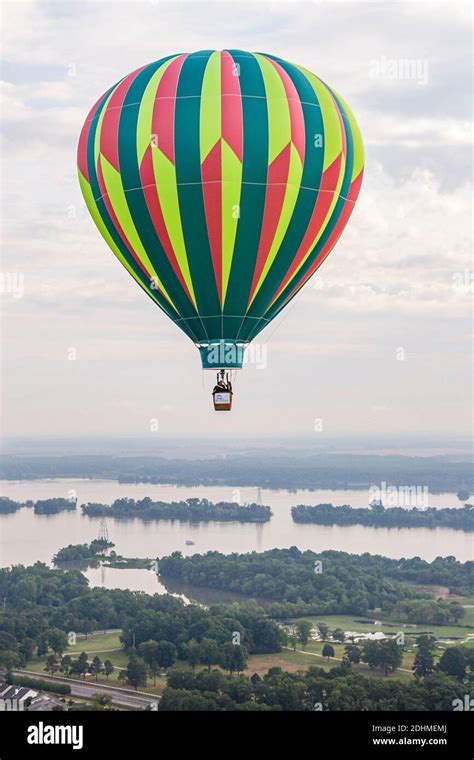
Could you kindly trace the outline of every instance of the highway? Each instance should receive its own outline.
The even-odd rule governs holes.
[[[14,669],[14,673],[20,675],[25,675],[33,678],[55,682],[69,684],[71,688],[71,695],[88,699],[92,698],[94,694],[100,693],[109,694],[112,698],[113,703],[118,707],[132,709],[144,709],[149,705],[159,702],[159,697],[150,693],[125,689],[87,681],[43,674],[32,671]]]

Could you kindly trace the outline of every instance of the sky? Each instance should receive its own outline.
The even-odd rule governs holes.
[[[381,434],[454,436],[472,431],[472,223],[471,92],[472,26],[470,4],[459,2],[227,2],[93,1],[16,0],[2,2],[2,255],[1,280],[2,322],[2,432],[4,436],[93,435],[180,436],[315,436]],[[284,312],[259,335],[246,368],[236,376],[233,412],[215,414],[210,400],[214,373],[201,371],[197,349],[145,295],[111,253],[90,219],[77,184],[76,147],[81,126],[92,104],[111,85],[135,68],[168,54],[212,48],[268,52],[308,68],[340,92],[357,117],[365,145],[365,177],[352,219],[330,257]]]

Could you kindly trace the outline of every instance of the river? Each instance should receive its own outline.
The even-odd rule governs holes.
[[[18,501],[35,500],[52,497],[77,497],[79,504],[91,501],[109,504],[118,497],[142,498],[146,496],[162,501],[175,501],[197,496],[214,502],[237,500],[241,503],[258,502],[269,505],[274,513],[270,522],[263,524],[220,522],[193,524],[167,520],[144,522],[140,520],[107,519],[110,540],[114,542],[117,553],[130,557],[160,557],[177,550],[186,555],[214,550],[224,553],[258,551],[295,546],[302,550],[320,551],[330,549],[360,554],[366,552],[394,558],[418,556],[429,561],[438,556],[454,555],[460,561],[473,560],[472,534],[447,528],[425,529],[392,529],[357,526],[327,526],[293,523],[289,509],[295,504],[315,504],[328,502],[337,505],[348,504],[355,507],[368,506],[368,491],[352,490],[331,491],[327,490],[289,492],[285,491],[248,488],[233,489],[229,487],[184,487],[149,484],[120,484],[115,481],[79,479],[45,479],[21,481],[0,481],[0,494]],[[35,515],[32,509],[25,508],[8,515],[0,515],[0,567],[15,564],[29,565],[39,560],[48,563],[59,549],[69,544],[86,543],[97,537],[100,519],[83,516],[79,510],[52,515]],[[145,570],[124,570],[109,568],[98,568],[85,572],[93,585],[138,589],[150,592],[164,590],[155,574]],[[462,506],[455,494],[429,494],[429,507],[457,507]],[[185,541],[193,541],[194,545],[186,545]]]

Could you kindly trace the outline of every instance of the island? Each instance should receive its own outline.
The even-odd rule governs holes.
[[[63,511],[72,511],[76,509],[77,500],[62,498],[51,498],[37,501],[29,500],[25,502],[15,501],[7,497],[0,497],[0,514],[5,514],[14,513],[23,508],[33,508],[35,514],[56,514]]]
[[[300,505],[292,507],[291,511],[293,521],[299,523],[310,523],[328,525],[361,525],[373,527],[400,528],[435,528],[440,527],[468,531],[474,531],[474,506],[468,503],[459,508],[410,508],[394,507],[386,508],[378,502],[374,502],[369,508],[354,508],[347,505],[337,506],[327,503],[312,506]]]
[[[34,512],[37,514],[56,514],[63,511],[74,511],[76,508],[77,500],[73,499],[59,498],[50,498],[48,499],[36,501],[34,505]]]
[[[0,499],[0,514],[10,514],[14,513],[20,509],[27,507],[31,508],[35,505],[33,501],[22,502],[18,502],[11,499],[7,497],[1,496]]]
[[[144,520],[174,520],[190,522],[229,521],[260,523],[269,521],[272,515],[270,507],[253,503],[242,506],[234,502],[224,502],[212,503],[206,499],[192,498],[176,502],[169,502],[153,501],[149,496],[139,500],[128,498],[122,498],[115,500],[111,506],[99,503],[88,503],[81,506],[83,514],[92,517],[136,518]]]
[[[63,563],[75,561],[80,561],[95,560],[109,548],[114,547],[113,543],[104,539],[96,539],[87,544],[69,545],[59,550],[53,557],[53,564],[59,566]]]

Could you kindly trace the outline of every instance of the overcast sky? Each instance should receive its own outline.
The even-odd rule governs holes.
[[[468,434],[470,429],[472,261],[471,257],[471,5],[457,2],[309,2],[139,2],[3,1],[2,296],[3,307],[3,430],[6,435],[84,434],[193,435],[340,435],[399,433]],[[287,310],[258,337],[254,360],[236,379],[235,409],[229,414],[214,414],[210,394],[214,373],[202,373],[197,349],[149,300],[108,249],[88,215],[76,179],[76,148],[79,131],[91,105],[110,85],[135,68],[168,54],[210,48],[236,48],[271,53],[306,66],[338,90],[352,107],[361,129],[366,149],[365,178],[359,200],[347,228],[332,254]]]

